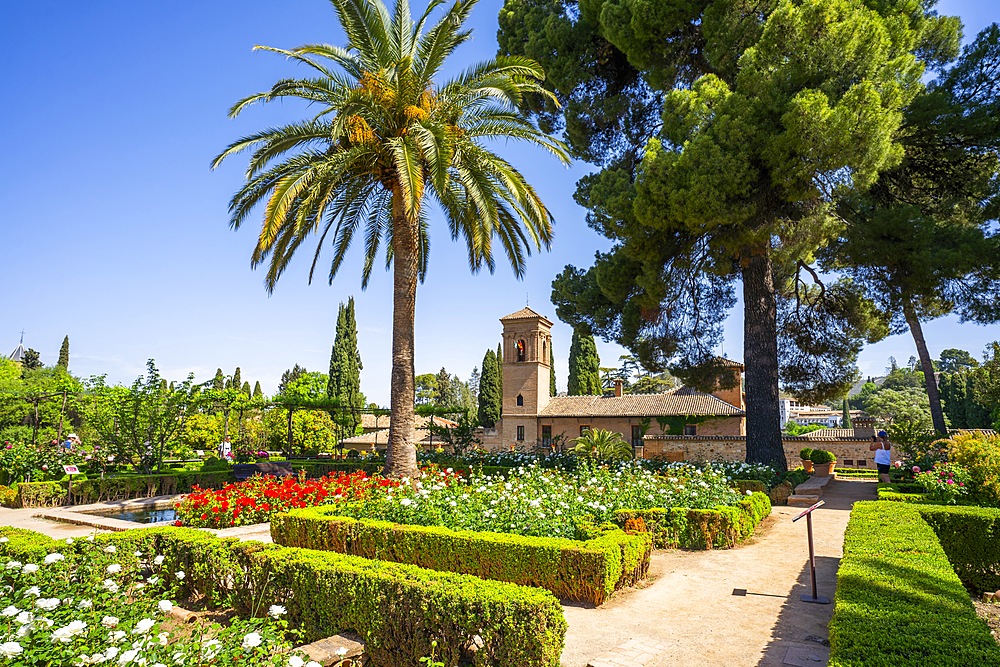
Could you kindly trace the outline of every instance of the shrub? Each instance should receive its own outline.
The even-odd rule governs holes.
[[[678,548],[695,549],[732,548],[752,535],[756,527],[771,511],[771,503],[767,495],[759,492],[746,497],[734,506],[718,506],[712,509],[664,508],[641,510],[621,510],[615,513],[615,523],[624,527],[629,520],[641,518],[652,535],[654,549]]]
[[[957,499],[968,494],[970,477],[967,469],[963,466],[953,463],[938,463],[930,470],[916,474],[915,478],[917,483],[925,490],[932,499],[947,504],[954,504]]]
[[[0,485],[0,505],[7,507],[17,507],[17,503],[18,493],[16,487],[9,487]]]
[[[965,466],[969,471],[971,491],[973,499],[980,504],[1000,508],[1000,435],[986,435],[975,432],[960,432],[947,441],[948,457],[950,461]]]
[[[977,616],[967,592],[953,569],[935,532],[921,516],[924,509],[903,504],[867,501],[855,503],[845,536],[844,554],[839,566],[833,618],[830,624],[830,667],[927,667],[968,667],[972,665],[1000,665],[1000,649],[986,625]]]
[[[600,531],[588,541],[468,531],[455,531],[447,528],[406,525],[374,520],[357,520],[337,515],[341,507],[320,507],[294,510],[272,517],[271,532],[274,542],[287,546],[326,550],[380,560],[417,565],[428,569],[469,574],[484,578],[543,588],[564,599],[600,605],[616,590],[642,579],[648,570],[652,539],[648,534],[627,535],[612,525],[613,532]]]
[[[1000,510],[992,508],[970,507],[937,507],[921,507],[919,511],[924,520],[933,528],[958,577],[967,588],[976,594],[1000,590]]]
[[[830,451],[818,449],[811,450],[809,459],[815,464],[821,464],[834,463],[836,459],[835,455]]]
[[[225,461],[214,455],[210,455],[204,460],[201,466],[201,470],[207,472],[212,472],[227,471],[232,469],[231,462]]]
[[[800,459],[804,461],[809,460],[811,461],[811,455],[813,450],[807,447],[800,450]]]
[[[190,492],[195,487],[215,488],[233,479],[231,471],[206,473],[194,471],[178,471],[169,474],[139,475],[86,479],[73,479],[72,492],[74,505]],[[65,504],[68,493],[68,484],[64,482],[35,482],[18,484],[18,501],[20,507],[51,507]]]

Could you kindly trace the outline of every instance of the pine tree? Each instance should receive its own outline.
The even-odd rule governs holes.
[[[599,365],[599,359],[593,335],[578,328],[574,328],[569,358],[568,395],[599,395],[603,393],[600,376]]]
[[[221,368],[218,368],[214,377],[213,382],[213,389],[218,390],[224,390],[226,382]]]
[[[329,397],[338,400],[341,411],[337,420],[349,434],[353,435],[361,421],[360,409],[365,405],[365,399],[360,390],[360,372],[363,366],[358,348],[357,329],[354,300],[351,296],[346,306],[341,302],[339,309],[334,343],[331,356],[327,393]]]
[[[57,363],[57,366],[67,371],[69,363],[69,340],[68,335],[65,336],[61,346]]]
[[[41,368],[43,365],[40,359],[40,354],[32,348],[28,348],[24,353],[21,363],[23,370],[33,370]]]
[[[479,423],[486,428],[493,428],[500,419],[502,412],[502,393],[500,375],[500,366],[493,350],[488,350],[483,359],[478,396],[478,413]]]
[[[256,399],[263,397],[263,393],[259,381],[256,381],[254,387],[252,397]]]
[[[555,370],[554,357],[554,352],[550,346],[550,386],[549,388],[550,392],[550,396],[556,396],[557,392],[556,374]]]
[[[853,428],[848,402],[846,398],[843,401],[843,405],[842,428],[848,429]]]

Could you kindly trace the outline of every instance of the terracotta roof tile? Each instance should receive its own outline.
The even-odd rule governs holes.
[[[500,322],[528,319],[537,319],[539,318],[546,321],[551,325],[553,323],[547,318],[528,307],[525,307],[520,310],[500,318]]]
[[[743,416],[744,411],[710,394],[701,393],[691,389],[684,388],[672,392],[657,394],[632,394],[619,397],[611,396],[565,396],[553,397],[540,413],[540,417],[605,416],[644,417],[687,415],[722,416]]]

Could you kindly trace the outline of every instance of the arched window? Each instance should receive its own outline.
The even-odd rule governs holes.
[[[516,361],[521,362],[525,361],[526,349],[526,345],[524,339],[516,341]]]
[[[547,341],[543,340],[542,345],[542,356],[541,361],[546,364],[549,363],[549,357],[547,349]]]
[[[524,403],[523,396],[519,394],[516,399],[516,405],[520,407],[524,405]]]

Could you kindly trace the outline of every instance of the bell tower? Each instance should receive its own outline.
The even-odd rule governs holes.
[[[504,446],[516,445],[533,447],[539,438],[537,416],[550,400],[549,389],[552,321],[526,307],[500,319],[503,326],[502,359],[503,378],[502,399],[502,437]]]

